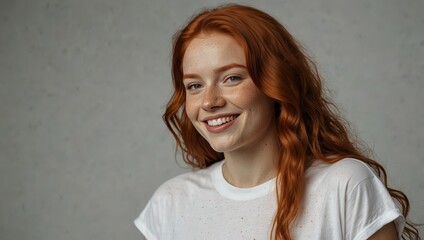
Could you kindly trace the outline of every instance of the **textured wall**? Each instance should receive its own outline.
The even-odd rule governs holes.
[[[160,118],[171,91],[169,59],[172,34],[198,9],[205,6],[215,6],[220,1],[192,0],[176,1],[98,0],[50,1],[1,0],[0,6],[0,239],[24,240],[89,239],[141,239],[132,222],[144,206],[157,186],[167,179],[188,170],[178,166],[174,158],[173,142]],[[322,0],[310,1],[299,0],[295,1],[277,1],[247,2],[268,12],[283,22],[315,58],[334,99],[360,135],[374,149],[377,159],[386,167],[391,184],[407,193],[412,204],[411,217],[416,221],[424,223],[424,98],[424,14],[424,2],[419,0],[336,1]]]

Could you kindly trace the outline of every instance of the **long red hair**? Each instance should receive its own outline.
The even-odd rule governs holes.
[[[304,53],[302,48],[289,32],[275,19],[262,11],[246,6],[231,4],[203,11],[192,18],[187,25],[174,36],[174,42],[172,60],[172,76],[175,90],[167,106],[163,119],[176,140],[178,146],[182,151],[184,160],[194,168],[204,168],[224,158],[223,154],[213,150],[208,143],[195,129],[186,115],[185,106],[185,89],[182,82],[183,73],[182,66],[183,57],[189,43],[201,33],[218,32],[230,35],[239,42],[244,49],[248,71],[256,86],[266,95],[275,100],[276,122],[279,133],[280,153],[276,189],[278,206],[273,223],[271,237],[275,239],[291,240],[290,227],[297,215],[304,188],[304,173],[313,158],[332,163],[348,157],[359,159],[372,167],[383,181],[392,197],[397,200],[402,208],[402,213],[406,217],[409,210],[409,201],[402,192],[387,187],[386,172],[380,164],[365,156],[358,145],[350,136],[345,123],[339,116],[336,108],[328,98],[324,95],[320,77],[312,60]],[[408,223],[402,235],[411,239],[420,239],[416,228]]]

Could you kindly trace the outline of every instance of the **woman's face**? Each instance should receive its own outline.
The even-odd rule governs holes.
[[[202,34],[191,41],[186,50],[183,60],[183,81],[186,91],[186,113],[196,129],[209,143],[216,152],[231,152],[253,147],[260,147],[266,137],[270,135],[275,135],[275,123],[273,101],[262,93],[255,85],[248,73],[243,48],[230,36],[218,33]]]

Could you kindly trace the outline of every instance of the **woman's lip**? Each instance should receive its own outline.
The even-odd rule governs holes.
[[[237,114],[233,113],[235,114],[221,114],[207,117],[200,121],[205,122],[206,122],[210,120],[218,119],[219,118],[228,117],[235,116],[236,118],[241,114]]]
[[[223,115],[220,117],[229,116],[236,116],[232,121],[225,123],[222,124],[217,126],[212,126],[208,125],[207,121],[203,121],[203,123],[208,131],[208,132],[213,133],[218,133],[222,132],[232,126],[237,119],[238,117],[238,115]],[[214,118],[209,118],[212,119],[216,119],[216,117]]]

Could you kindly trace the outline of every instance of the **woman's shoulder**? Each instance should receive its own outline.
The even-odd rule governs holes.
[[[373,169],[366,163],[360,160],[351,158],[347,158],[333,163],[328,163],[321,160],[315,160],[306,173],[306,193],[305,195],[307,212],[313,212],[319,206],[319,210],[326,215],[326,219],[325,223],[329,230],[333,230],[334,226],[339,225],[345,227],[345,239],[366,239],[386,224],[395,220],[399,232],[402,232],[403,224],[403,219],[392,198],[387,189]]]
[[[176,198],[187,197],[192,196],[193,192],[197,192],[200,190],[210,189],[212,187],[211,176],[212,172],[219,166],[220,162],[218,162],[206,168],[195,170],[181,174],[171,178],[160,185],[156,190],[152,198],[158,198],[163,199],[165,198],[171,200]]]
[[[338,175],[345,177],[353,177],[361,179],[370,177],[375,175],[374,170],[366,163],[360,160],[352,158],[345,158],[333,163],[328,163],[321,160],[315,160],[311,167],[311,171]]]
[[[156,236],[169,236],[163,238],[170,239],[173,237],[167,235],[171,233],[168,229],[172,229],[173,224],[176,224],[176,216],[180,216],[181,213],[187,212],[192,205],[192,203],[198,200],[199,196],[203,196],[211,184],[210,175],[218,165],[214,164],[207,168],[199,170],[192,171],[175,176],[161,184],[156,190],[139,216],[135,221],[136,225],[148,239],[156,239]],[[166,229],[162,227],[166,225]]]
[[[321,160],[315,160],[311,167],[308,170],[306,174],[307,179],[311,181],[323,183],[324,182],[328,183],[332,185],[343,186],[341,185],[353,187],[362,182],[368,179],[378,178],[375,172],[369,165],[364,162],[357,159],[351,158],[346,158],[333,163],[328,163]]]

